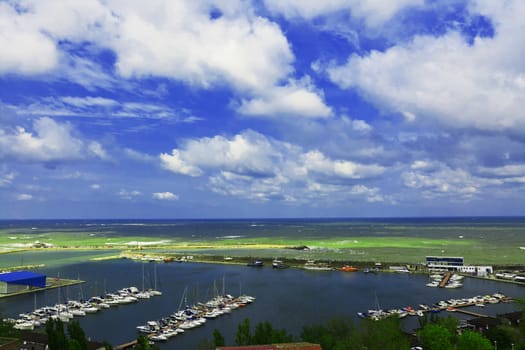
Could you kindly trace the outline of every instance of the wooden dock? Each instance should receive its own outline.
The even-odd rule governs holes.
[[[117,350],[122,350],[129,349],[137,345],[137,341],[136,339],[129,342],[115,346],[114,349]]]
[[[462,308],[454,308],[455,310],[453,311],[465,314],[470,316],[479,317],[485,317],[483,318],[489,317],[494,318],[491,316],[485,315],[470,311],[461,309]],[[468,305],[471,306],[473,305]]]
[[[449,272],[446,272],[443,278],[439,284],[440,289],[441,288],[444,288],[446,286],[450,279],[452,275],[452,272],[448,271]]]

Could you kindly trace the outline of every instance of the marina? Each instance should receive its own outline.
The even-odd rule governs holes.
[[[51,306],[58,304],[58,296],[64,301],[88,299],[81,296],[102,296],[107,292],[137,286],[139,291],[153,289],[161,291],[162,295],[90,313],[73,307],[68,311],[80,314],[74,317],[92,340],[107,341],[115,346],[133,342],[140,333],[136,327],[157,323],[175,313],[226,293],[218,293],[213,282],[225,278],[224,289],[231,295],[255,295],[258,299],[248,307],[240,307],[214,319],[205,317],[206,323],[156,343],[160,349],[196,349],[203,340],[211,340],[214,328],[223,334],[227,344],[234,344],[238,325],[248,318],[252,326],[268,320],[274,328],[286,330],[297,338],[305,325],[323,324],[334,318],[343,318],[357,322],[364,307],[387,310],[406,308],[406,313],[425,314],[423,306],[431,308],[436,300],[447,302],[446,308],[434,314],[468,320],[476,315],[494,316],[518,310],[516,303],[476,301],[475,305],[456,307],[448,302],[493,294],[498,292],[512,299],[525,296],[525,286],[513,280],[523,274],[516,265],[505,267],[506,262],[515,264],[523,260],[523,250],[513,247],[522,246],[523,220],[477,219],[447,219],[289,220],[228,220],[190,221],[144,220],[139,222],[120,220],[5,222],[6,245],[24,240],[52,242],[55,232],[67,232],[71,236],[81,238],[91,245],[81,249],[40,248],[3,254],[0,267],[35,266],[35,272],[49,276],[61,276],[60,280],[86,281],[78,284],[0,298],[0,307],[5,317],[14,318],[46,305]],[[482,269],[460,272],[458,268],[443,288],[438,288],[447,266],[429,274],[422,264],[427,256],[463,256],[465,265],[481,265]],[[419,327],[418,317],[402,317],[401,326],[408,332]],[[494,265],[495,272],[504,273],[491,278],[469,277],[480,272],[490,273],[487,265]],[[476,243],[478,250],[465,250],[463,244],[468,241],[469,246]],[[456,246],[447,245],[443,254],[443,244],[450,242],[462,243]],[[165,242],[157,246],[142,244],[148,242]],[[312,260],[310,269],[304,269],[306,260]],[[499,237],[492,239],[491,232],[497,229]],[[179,302],[185,292],[189,302]],[[399,266],[404,269],[390,271],[390,266]],[[247,263],[261,261],[253,267],[246,267]],[[414,243],[418,248],[403,248]],[[435,283],[434,288],[427,288],[427,283]],[[404,238],[396,238],[401,231]]]
[[[158,321],[186,308],[186,304],[197,305],[199,300],[212,300],[218,293],[213,281],[225,278],[224,289],[233,295],[256,295],[258,300],[247,307],[240,307],[219,317],[220,323],[206,318],[210,326],[199,326],[157,343],[161,349],[180,348],[195,348],[204,339],[211,339],[213,330],[217,328],[225,337],[227,342],[233,343],[238,324],[248,317],[253,325],[269,320],[275,328],[283,328],[298,336],[304,325],[325,322],[335,317],[342,317],[358,320],[357,312],[363,311],[363,305],[375,305],[376,297],[385,311],[411,304],[415,310],[417,305],[430,305],[437,300],[458,300],[470,298],[474,295],[493,295],[495,290],[511,298],[522,297],[525,293],[525,286],[465,277],[462,288],[429,288],[425,286],[428,276],[421,274],[376,273],[328,271],[313,272],[309,270],[290,268],[277,271],[269,266],[254,269],[246,266],[196,263],[174,264],[160,264],[137,262],[125,259],[110,261],[101,261],[67,265],[43,270],[49,275],[72,276],[82,276],[86,283],[61,289],[61,300],[68,300],[67,295],[78,295],[82,289],[84,295],[101,295],[106,290],[118,290],[130,285],[141,286],[144,280],[145,288],[154,286],[156,274],[158,289],[163,292],[160,296],[128,304],[124,307],[112,307],[85,317],[76,317],[89,337],[116,345],[129,343],[140,334],[137,329],[137,325],[145,325],[150,321]],[[38,292],[33,295],[22,295],[0,301],[0,308],[6,311],[6,316],[14,317],[34,309],[34,297],[39,305],[55,305],[57,301],[57,289]],[[487,316],[517,310],[514,303],[487,303],[483,308],[476,306],[462,307],[458,309],[474,312],[480,310]],[[406,330],[418,327],[417,317],[405,317],[402,321]],[[474,316],[454,311],[454,317],[466,318]],[[189,302],[181,301],[181,296],[185,294]],[[448,315],[446,308],[438,314]],[[118,323],[118,333],[113,330]]]

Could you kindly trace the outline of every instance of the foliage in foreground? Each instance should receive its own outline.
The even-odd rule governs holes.
[[[347,318],[335,318],[330,320],[325,324],[314,324],[303,327],[300,337],[301,341],[320,344],[323,350],[397,350],[410,349],[410,337],[401,330],[400,318],[390,317],[377,321],[365,319],[356,324]],[[525,326],[513,327],[506,324],[493,328],[483,334],[469,330],[464,330],[460,333],[457,332],[459,323],[458,319],[451,317],[438,317],[434,314],[428,314],[420,319],[421,328],[411,342],[416,341],[426,350],[494,350],[497,343],[497,350],[525,350]],[[274,329],[268,321],[256,325],[255,331],[252,335],[249,318],[245,320],[238,325],[235,341],[235,345],[257,345],[290,342],[298,340],[284,330]],[[224,345],[224,337],[216,329],[213,334],[213,341],[205,341],[198,350],[214,349]]]

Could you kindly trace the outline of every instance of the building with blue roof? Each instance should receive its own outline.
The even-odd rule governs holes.
[[[6,294],[19,292],[35,288],[42,288],[46,287],[46,275],[33,272],[29,271],[14,271],[16,272],[0,273],[0,294]]]

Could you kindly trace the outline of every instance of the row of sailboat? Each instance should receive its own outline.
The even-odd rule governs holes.
[[[184,309],[181,308],[183,301],[187,302],[187,289],[185,289],[179,305],[178,311],[174,312],[170,315],[159,320],[149,321],[142,325],[136,326],[139,332],[147,334],[148,338],[155,342],[165,341],[185,331],[205,324],[207,320],[216,318],[222,315],[228,314],[238,308],[243,307],[255,301],[255,297],[246,295],[242,295],[235,297],[229,294],[225,294],[223,289],[222,295],[217,295],[210,300],[204,303],[200,302],[192,306],[187,305]]]
[[[60,297],[58,303],[52,306],[45,306],[40,308],[36,308],[36,293],[35,296],[35,309],[31,312],[19,314],[19,318],[10,321],[14,323],[14,328],[22,330],[31,330],[45,324],[48,319],[58,319],[64,322],[69,322],[72,318],[86,316],[86,315],[96,313],[103,309],[107,309],[113,306],[128,304],[137,302],[141,299],[145,299],[162,294],[162,292],[152,289],[139,291],[138,287],[132,287],[123,288],[112,293],[107,293],[101,296],[95,296],[88,299],[70,300],[65,303],[60,303]]]
[[[145,282],[144,263],[142,266],[142,291],[136,287],[132,286],[120,289],[112,293],[106,293],[101,296],[95,296],[85,300],[81,297],[80,300],[68,300],[65,304],[60,302],[60,286],[58,289],[58,303],[53,306],[47,306],[36,309],[36,293],[35,296],[35,302],[34,311],[20,314],[18,319],[11,320],[14,324],[14,328],[22,330],[31,330],[45,324],[48,319],[58,319],[64,322],[68,322],[74,317],[80,317],[98,312],[100,310],[120,305],[133,303],[137,302],[141,299],[148,299],[154,296],[162,295],[162,292],[157,290],[157,286],[156,265],[155,268],[155,280],[153,289],[145,290]]]
[[[506,302],[511,300],[503,294],[499,293],[495,293],[491,295],[477,296],[469,298],[452,299],[440,301],[431,306],[424,304],[420,304],[418,309],[408,306],[397,309],[383,310],[378,305],[377,309],[370,309],[366,312],[357,312],[358,316],[364,318],[369,318],[373,320],[379,320],[388,317],[395,316],[401,318],[408,316],[417,316],[422,317],[427,312],[436,313],[444,310],[449,311],[454,311],[458,308],[473,306],[482,307],[486,304],[495,304],[501,302]]]

